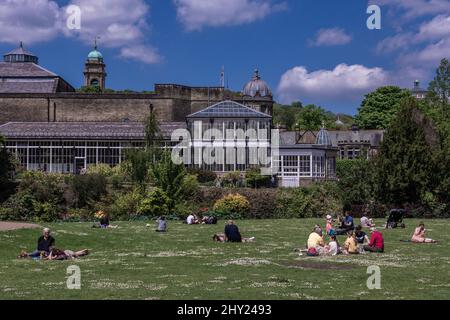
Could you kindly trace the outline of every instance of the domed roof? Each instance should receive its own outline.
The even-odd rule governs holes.
[[[5,54],[4,57],[4,61],[7,62],[31,62],[37,64],[38,64],[38,57],[31,53],[31,52],[27,51],[23,48],[23,44],[21,41],[20,44],[19,48]]]
[[[88,60],[104,61],[103,60],[103,56],[101,52],[97,50],[97,39],[95,39],[94,46],[94,50],[89,53],[88,56]]]
[[[317,136],[316,143],[318,145],[327,146],[331,146],[332,144],[329,134],[324,125],[323,125],[322,129],[319,132]]]
[[[88,60],[103,60],[103,55],[99,51],[95,49],[96,50],[91,51],[88,56]]]
[[[253,77],[252,80],[245,85],[242,94],[245,96],[255,97],[258,96],[263,97],[272,96],[272,93],[268,85],[265,81],[261,80],[258,69],[256,69]]]
[[[341,121],[339,115],[335,123],[336,126],[344,126],[344,123]]]

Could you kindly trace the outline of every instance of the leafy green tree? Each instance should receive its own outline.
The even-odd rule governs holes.
[[[400,107],[400,103],[403,99],[411,96],[410,91],[393,86],[384,86],[386,87],[381,87],[366,95],[358,111],[358,115],[356,117],[356,124],[362,129],[387,129],[394,118],[395,118]]]
[[[274,104],[274,117],[273,121],[276,126],[279,125],[283,126],[287,128],[287,130],[293,130],[298,115],[301,111],[303,107],[300,102],[295,102],[291,105],[286,105]]]
[[[158,120],[152,109],[145,122],[145,148],[141,150],[132,149],[127,151],[126,157],[128,165],[126,167],[132,181],[140,185],[148,182],[148,175],[151,164],[159,160],[161,152],[160,145],[162,138]]]
[[[0,186],[10,181],[10,175],[14,168],[11,155],[7,152],[5,145],[5,140],[1,135],[0,137]]]
[[[159,123],[156,114],[153,110],[153,107],[150,113],[147,117],[145,123],[145,144],[147,149],[154,149],[158,148],[159,150],[159,143],[162,139],[162,136]]]
[[[341,198],[344,206],[363,205],[370,203],[373,199],[373,182],[374,178],[373,173],[373,163],[365,159],[355,159],[351,160],[338,160],[336,164],[336,173],[339,180],[338,183]]]
[[[436,71],[436,75],[434,79],[430,82],[429,86],[429,90],[433,96],[435,96],[442,105],[446,105],[449,103],[450,91],[450,64],[448,59],[442,59],[438,68]]]
[[[152,183],[163,191],[169,198],[169,213],[173,213],[173,210],[177,202],[181,201],[190,197],[194,194],[198,187],[198,183],[196,177],[188,174],[184,164],[175,164],[172,160],[170,151],[163,152],[159,161],[152,164],[150,172]]]
[[[261,173],[261,169],[257,167],[249,169],[246,173],[246,181],[247,185],[253,188],[258,188],[268,186],[269,183],[271,179],[271,176],[263,175]]]
[[[320,107],[313,105],[306,105],[297,116],[297,124],[299,129],[312,131],[319,130],[324,122],[328,122],[329,118],[326,111]]]
[[[438,172],[436,165],[435,151],[439,149],[437,135],[430,120],[419,110],[417,100],[410,96],[402,101],[400,109],[396,117],[388,129],[376,160],[376,193],[379,201],[386,204],[402,205],[408,203],[417,203],[425,193],[434,190]]]

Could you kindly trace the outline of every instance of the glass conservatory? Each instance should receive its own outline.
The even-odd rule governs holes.
[[[272,117],[268,115],[233,101],[223,101],[191,115],[187,116],[187,126],[191,136],[191,141],[189,148],[190,155],[187,157],[189,166],[202,168],[206,170],[218,172],[243,171],[252,166],[270,166],[271,129]]]

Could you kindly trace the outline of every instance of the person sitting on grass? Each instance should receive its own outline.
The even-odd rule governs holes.
[[[359,254],[358,246],[355,233],[353,231],[349,231],[347,235],[347,238],[344,244],[344,254]]]
[[[187,224],[190,225],[199,224],[199,220],[197,216],[196,215],[191,213],[187,218],[186,221]]]
[[[421,222],[417,228],[415,230],[412,237],[411,242],[416,243],[438,243],[435,240],[428,238],[425,237],[425,230],[426,232],[425,226],[423,222]]]
[[[326,234],[330,236],[336,233],[332,225],[333,221],[333,220],[331,215],[327,215],[326,218]]]
[[[327,255],[335,256],[341,253],[341,249],[338,242],[337,238],[335,235],[331,235],[330,238],[331,240],[328,245]]]
[[[350,212],[346,210],[345,215],[345,216],[340,227],[336,230],[336,234],[339,235],[343,235],[347,233],[349,231],[353,231],[354,227],[354,221],[352,216]]]
[[[108,228],[117,228],[117,226],[114,226],[110,225],[110,219],[109,214],[104,212],[105,211],[98,211],[95,215],[95,217],[99,219],[99,222],[94,224],[92,227],[95,228],[107,229]]]
[[[226,242],[226,238],[225,234],[215,234],[212,239],[213,239],[213,241],[219,242],[223,243]],[[254,242],[255,238],[256,237],[252,237],[248,238],[243,237],[242,240],[243,243],[252,242]]]
[[[313,231],[309,236],[307,242],[307,246],[308,252],[313,256],[315,251],[315,255],[319,255],[324,254],[325,250],[325,246],[324,241],[322,234],[322,229],[318,226],[316,225]]]
[[[225,227],[224,233],[225,235],[225,241],[228,242],[242,242],[242,237],[239,231],[239,229],[237,225],[236,226],[233,220],[229,220]]]
[[[50,234],[50,229],[48,228],[44,228],[43,230],[43,234],[38,240],[37,245],[37,249],[30,254],[23,252],[22,253],[20,257],[28,257],[35,258],[39,258],[42,256],[47,256],[50,252],[51,246],[52,248],[55,244],[55,240]]]
[[[71,250],[61,250],[56,248],[52,248],[48,256],[43,259],[46,260],[64,260],[75,259],[89,254],[89,250],[85,249],[80,251],[75,252]]]
[[[360,225],[365,228],[370,228],[375,226],[373,222],[373,220],[368,218],[366,212],[364,212],[364,213],[360,220]]]
[[[378,231],[375,227],[371,227],[370,230],[371,235],[370,239],[369,244],[364,246],[364,251],[371,252],[375,252],[380,253],[384,252],[384,241],[382,233]]]
[[[369,243],[369,239],[367,235],[363,230],[362,232],[362,227],[363,226],[359,225],[355,228],[355,233],[356,239],[358,244],[362,245],[367,244]]]
[[[156,232],[158,232],[163,233],[167,231],[167,222],[165,217],[163,216],[162,216],[156,221],[158,225]]]

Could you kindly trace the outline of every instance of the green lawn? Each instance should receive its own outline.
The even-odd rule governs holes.
[[[21,249],[33,250],[40,229],[0,232],[0,299],[391,299],[450,299],[450,220],[434,220],[426,221],[428,236],[439,240],[439,244],[412,244],[399,241],[409,238],[419,220],[406,220],[407,229],[383,230],[386,242],[386,253],[346,256],[313,258],[299,255],[292,250],[296,247],[304,246],[311,227],[322,220],[307,219],[302,220],[281,220],[239,221],[238,224],[244,236],[256,236],[257,242],[245,244],[227,244],[215,243],[210,239],[214,233],[223,231],[223,221],[215,226],[187,226],[177,222],[169,222],[169,234],[157,234],[143,222],[118,222],[119,228],[106,230],[92,229],[90,223],[70,223],[50,224],[60,249],[90,249],[92,254],[77,261],[36,261],[15,259]],[[68,290],[66,286],[66,268],[73,264],[79,265],[82,273],[82,290]],[[382,273],[382,290],[370,290],[366,287],[367,269],[371,265],[379,265]]]

